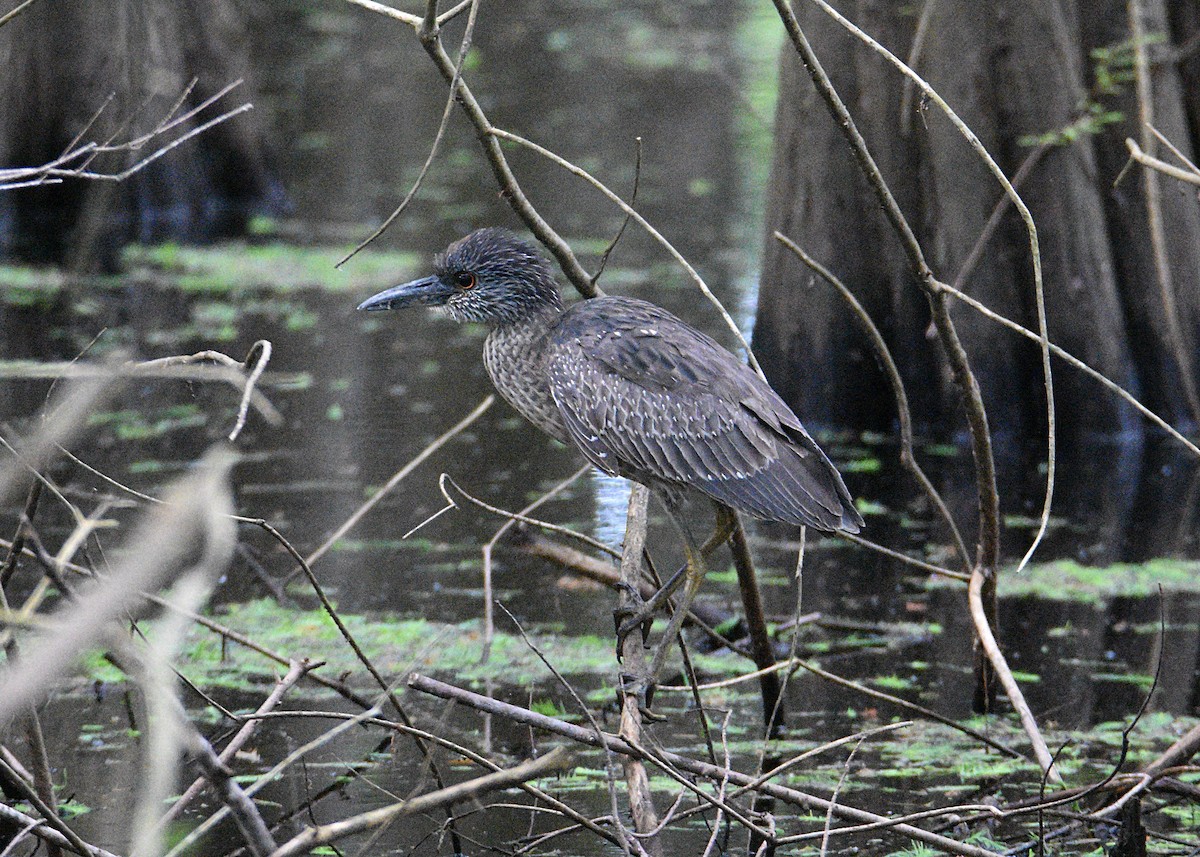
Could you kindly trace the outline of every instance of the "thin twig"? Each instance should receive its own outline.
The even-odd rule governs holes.
[[[1003,192],[993,208],[988,218],[955,276],[953,284],[956,289],[962,290],[987,250],[989,241],[999,227],[1003,217],[1012,205],[1012,198]],[[1021,163],[1011,181],[1013,188],[1020,188],[1025,180],[1046,154],[1055,148],[1051,143],[1042,143],[1035,147]]]
[[[419,17],[372,0],[345,0],[351,4],[385,16],[401,22],[411,27],[415,30],[421,26],[423,20]]]
[[[442,46],[437,25],[429,26],[423,19],[418,27],[418,40],[451,88],[458,102],[479,136],[488,163],[507,203],[558,262],[564,273],[582,295],[590,297],[597,294],[588,275],[565,240],[551,227],[534,207],[520,186],[497,139],[491,135],[493,126],[469,87]],[[364,6],[363,0],[354,0]]]
[[[1181,181],[1200,187],[1200,173],[1182,169],[1145,153],[1135,140],[1127,138],[1125,142],[1130,154],[1131,159],[1149,168]]]
[[[251,797],[274,780],[297,761],[363,722],[379,714],[379,702],[360,714],[351,716],[343,722],[289,753],[268,771],[257,778],[254,782],[244,789],[246,795]],[[229,815],[228,807],[223,807],[194,828],[168,851],[164,857],[179,857],[190,849],[197,841]]]
[[[26,743],[30,753],[30,763],[33,773],[35,790],[41,799],[38,811],[47,810],[51,813],[47,817],[48,822],[59,816],[49,758],[40,717],[35,706],[31,706],[22,719],[26,738]],[[62,850],[52,844],[48,846],[49,857],[62,857]],[[11,660],[16,652],[16,640],[11,640],[6,648]],[[53,825],[66,835],[67,829],[65,825]]]
[[[25,0],[0,18],[0,27],[6,25],[13,19],[33,5],[36,0]]]
[[[597,284],[606,266],[610,256],[622,237],[632,217],[631,212],[627,212],[613,238],[602,253],[596,269],[591,279],[593,284]],[[639,135],[635,140],[636,150],[633,185],[630,196],[629,205],[631,211],[636,204],[640,184],[642,164],[642,139]]]
[[[508,788],[520,782],[539,778],[550,773],[568,770],[571,765],[569,754],[564,747],[558,747],[545,756],[519,764],[509,769],[485,775],[406,801],[356,815],[342,821],[306,829],[273,852],[270,857],[293,857],[308,853],[318,846],[378,827],[400,817],[420,813],[470,800],[488,792]]]
[[[428,172],[440,149],[455,102],[454,92],[472,41],[478,6],[477,0],[468,0],[470,12],[466,28],[458,52],[454,76],[441,118],[427,157],[411,187],[400,203],[372,234],[361,242],[334,265],[335,269],[341,267],[385,232],[407,208],[421,187]],[[436,4],[430,6],[436,12]]]
[[[830,270],[813,258],[791,239],[776,230],[773,237],[795,255],[807,266],[835,288],[852,310],[853,315],[871,343],[889,381],[895,400],[901,439],[900,462],[912,475],[941,516],[950,531],[956,551],[960,557],[966,573],[970,572],[971,558],[959,529],[943,499],[916,459],[911,413],[903,380],[889,348],[867,310],[845,284]],[[937,0],[927,0],[927,5],[931,5]]]
[[[1047,472],[1046,489],[1038,530],[1032,543],[1018,565],[1018,571],[1027,565],[1043,538],[1049,521],[1052,504],[1056,464],[1056,424],[1048,331],[1045,307],[1042,268],[1037,229],[1030,211],[1010,181],[975,134],[940,95],[914,71],[877,41],[842,15],[824,0],[812,0],[848,31],[886,59],[903,74],[912,80],[947,117],[976,153],[1012,201],[1024,224],[1028,235],[1033,276],[1047,413]],[[998,543],[995,553],[987,552],[982,563],[991,575],[995,573],[998,556]],[[925,288],[932,290],[932,275],[919,277]],[[989,592],[989,616],[994,613]],[[998,542],[998,517],[995,523]],[[991,480],[993,494],[995,481]],[[935,311],[935,324],[939,321]]]
[[[269,340],[258,340],[252,347],[244,363],[244,368],[250,370],[246,381],[235,424],[227,438],[231,442],[237,439],[245,425],[253,393],[271,358],[272,346]]]
[[[1185,399],[1193,420],[1200,424],[1200,394],[1197,390],[1192,359],[1180,320],[1175,293],[1176,289],[1168,252],[1158,171],[1143,169],[1142,174],[1148,230],[1154,268],[1166,326],[1166,337],[1179,373]],[[1154,122],[1154,97],[1147,52],[1146,35],[1142,19],[1143,11],[1139,0],[1127,0],[1126,12],[1134,61],[1134,85],[1137,103],[1141,147],[1153,157],[1155,140],[1150,130]]]
[[[1200,168],[1190,159],[1173,143],[1152,124],[1149,129],[1156,139],[1168,149],[1173,154],[1190,170],[1194,173],[1200,176]]]
[[[252,715],[246,718],[241,728],[225,746],[218,757],[221,764],[227,764],[254,734],[260,716],[274,709],[287,691],[317,665],[308,661],[297,661],[292,664],[287,674],[279,679],[269,695]],[[167,823],[178,817],[182,812],[201,791],[206,780],[203,776],[194,781],[163,815],[160,824]]]
[[[831,796],[830,806],[826,813],[819,851],[819,857],[825,857],[828,853],[828,847],[834,814],[834,810],[846,776],[849,772],[850,764],[863,739],[859,739],[848,755],[840,773],[838,781]]]
[[[517,523],[516,519],[508,518],[496,531],[491,538],[482,548],[482,566],[484,611],[483,630],[483,651],[480,662],[488,662],[494,635],[492,557],[494,549],[502,537],[512,529]],[[592,469],[590,462],[581,467],[571,475],[537,498],[518,513],[524,517],[561,493]]]
[[[925,718],[942,724],[965,734],[1013,758],[1030,761],[1024,754],[996,740],[981,732],[928,708],[827,671],[813,663],[796,658],[794,664],[830,682],[918,714]]]
[[[41,821],[10,807],[5,802],[0,802],[0,820],[15,824],[27,826],[35,836],[47,842],[51,842],[61,847],[75,850],[75,846],[65,835],[57,830],[41,826]],[[82,843],[83,850],[76,852],[87,857],[119,857],[113,853],[93,845]]]
[[[1010,670],[998,669],[997,674],[1016,710],[1031,742],[1032,748],[1040,766],[1047,774],[1052,782],[1061,783],[1061,777],[1053,764],[1053,758],[1028,707],[1024,702],[1023,696]],[[984,575],[979,571],[973,574],[967,591],[970,611],[980,642],[993,664],[1003,664],[1004,660],[990,627],[982,598]],[[1016,700],[1021,700],[1021,705],[1016,704]]]
[[[614,557],[620,557],[620,552],[591,537],[565,527],[504,510],[479,499],[468,493],[447,474],[443,473],[439,480],[439,486],[444,497],[451,507],[458,507],[445,488],[448,483],[467,501],[491,513],[571,538]]]
[[[390,478],[387,482],[356,510],[318,547],[304,559],[310,566],[314,564],[341,538],[348,532],[378,503],[414,470],[443,446],[471,425],[495,403],[495,395],[488,395],[473,409],[457,423],[429,444]]]
[[[408,680],[409,686],[416,690],[460,702],[483,711],[488,711],[540,729],[564,736],[589,746],[597,746],[597,737],[588,729],[487,697],[414,673]],[[618,736],[606,734],[602,742],[619,753],[637,755],[650,760],[665,762],[679,771],[718,781],[727,776],[730,783],[740,786],[753,782],[754,778],[736,771],[668,752],[647,756],[644,748],[634,747]],[[936,848],[965,857],[994,857],[994,853],[974,845],[963,843],[907,824],[898,824],[891,827],[897,834],[924,842]],[[790,788],[765,782],[758,788],[765,794],[788,803],[823,812],[832,805],[830,801]],[[891,821],[885,817],[844,804],[834,806],[835,815],[850,820],[891,826]]]
[[[934,12],[938,0],[926,0],[922,4],[921,11],[911,45],[905,61],[909,67],[916,68],[921,57]],[[912,106],[914,86],[910,78],[905,78],[902,88],[899,116],[900,137],[908,137],[912,126]]]
[[[886,547],[856,534],[840,531],[835,535],[845,540],[883,554],[931,574],[963,582],[969,581],[971,575],[951,570]]]
[[[59,816],[54,807],[45,802],[34,787],[29,783],[0,756],[0,770],[8,784],[20,790],[24,799],[42,816],[42,820],[61,836],[63,842],[50,842],[51,846],[57,849],[64,847],[84,855],[89,853],[89,847]]]
[[[522,639],[551,673],[562,687],[570,694],[576,705],[589,722],[597,736],[603,736],[603,731],[591,710],[572,685],[553,665],[545,655],[532,641],[519,621],[501,602],[500,607],[517,629]],[[612,812],[614,818],[620,819],[621,815],[617,800],[616,785],[614,772],[615,764],[612,752],[605,748],[606,764],[605,768],[607,777]],[[626,854],[629,850],[627,831],[619,821],[616,826],[626,847]]]
[[[1142,403],[1128,391],[1099,371],[1052,342],[1050,348],[1053,355],[1083,372],[1119,396],[1135,408],[1146,418],[1160,427],[1195,456],[1200,457],[1200,448],[1156,413]],[[973,297],[945,283],[937,282],[935,287],[971,307],[986,317],[1031,340],[1038,340],[1038,334],[994,311]]]
[[[437,745],[490,771],[503,770],[498,764],[465,746],[433,733],[376,716],[355,721],[381,727]],[[551,810],[571,819],[577,824],[618,847],[622,844],[617,836],[601,827],[551,795],[527,783],[521,783],[516,785],[536,800],[546,804]],[[277,719],[300,718],[345,720],[352,719],[355,715],[333,711],[287,711],[264,714],[258,719]]]
[[[258,519],[254,523],[272,536],[295,561],[320,601],[322,607],[356,657],[376,682],[400,720],[406,725],[412,725],[412,721],[395,692],[393,684],[388,682],[362,648],[329,599],[308,563],[297,550],[277,529],[264,519]],[[423,741],[417,739],[416,743],[439,790],[446,787],[441,770],[428,747]],[[448,821],[455,849],[461,851],[457,829],[454,822],[452,810],[447,809]]]
[[[156,138],[195,116],[240,84],[240,80],[231,84],[184,114],[165,124],[160,123],[151,133],[117,144],[107,143],[103,144],[87,143],[68,150],[51,162],[37,166],[0,169],[0,191],[55,182],[68,178],[118,183],[124,181],[182,144],[252,108],[252,104],[243,104],[191,128],[175,139],[161,146],[126,169],[113,173],[98,172],[85,168],[100,154],[137,151]],[[108,103],[106,102],[93,117],[93,122]],[[72,167],[66,165],[76,161],[81,163]]]

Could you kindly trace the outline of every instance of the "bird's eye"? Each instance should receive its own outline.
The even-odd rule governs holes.
[[[457,286],[465,290],[473,288],[476,284],[476,278],[473,273],[466,271],[459,271],[454,275],[454,279]]]

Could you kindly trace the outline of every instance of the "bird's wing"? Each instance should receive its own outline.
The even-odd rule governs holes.
[[[547,340],[547,371],[551,392],[572,438],[593,464],[608,472],[688,484],[733,507],[765,519],[856,531],[861,521],[837,472],[791,411],[761,379],[719,344],[659,307],[634,299],[609,297],[582,302],[569,310]]]

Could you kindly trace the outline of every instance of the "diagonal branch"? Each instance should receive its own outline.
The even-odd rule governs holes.
[[[488,774],[408,800],[356,815],[339,822],[307,828],[272,853],[270,857],[298,857],[320,846],[391,823],[395,819],[436,809],[473,799],[492,791],[505,789],[517,784],[571,768],[569,754],[564,748],[558,747],[545,756],[524,762],[508,769]]]

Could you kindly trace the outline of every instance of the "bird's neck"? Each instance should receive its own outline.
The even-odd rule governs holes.
[[[508,318],[492,323],[492,336],[509,339],[517,339],[537,337],[550,327],[555,324],[564,311],[561,301],[541,303],[512,318]]]
[[[562,308],[547,304],[513,319],[492,326],[485,345],[485,360],[489,365],[489,370],[500,368],[500,364],[513,364],[511,371],[516,371],[523,375],[528,373],[540,355],[542,341],[546,333],[558,320],[562,313]]]
[[[562,314],[562,308],[548,306],[539,312],[526,314],[517,320],[493,327],[485,342],[484,363],[497,391],[524,416],[534,424],[563,442],[569,443],[569,436],[551,396],[547,379],[545,336]]]

